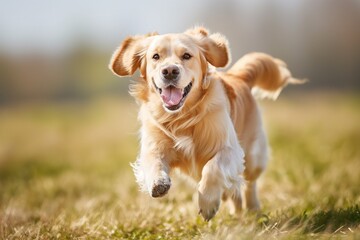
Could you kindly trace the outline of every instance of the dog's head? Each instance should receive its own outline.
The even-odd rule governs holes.
[[[167,112],[176,112],[180,110],[184,104],[192,104],[199,96],[199,89],[206,89],[209,83],[206,78],[208,67],[208,63],[216,67],[225,67],[229,61],[229,53],[227,40],[221,35],[217,33],[209,35],[206,29],[198,27],[179,34],[171,34],[159,35],[155,33],[139,36],[129,37],[123,41],[119,48],[114,53],[109,66],[114,73],[120,76],[127,76],[131,75],[139,68],[141,75],[147,82],[147,87],[150,94],[157,94],[163,106]]]

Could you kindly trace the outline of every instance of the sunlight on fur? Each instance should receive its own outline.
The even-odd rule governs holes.
[[[198,198],[199,212],[207,221],[214,217],[222,199],[231,201],[238,214],[244,206],[250,210],[260,210],[260,205],[257,194],[256,181],[267,165],[268,153],[267,141],[258,107],[253,95],[276,99],[286,84],[300,84],[305,81],[293,78],[285,63],[264,53],[251,53],[238,60],[228,71],[220,72],[215,69],[229,65],[230,56],[227,38],[218,33],[211,34],[205,28],[197,27],[183,33],[159,35],[155,33],[127,38],[114,53],[109,66],[112,71],[119,76],[132,75],[139,68],[141,76],[130,88],[130,92],[140,105],[139,118],[142,125],[140,132],[141,148],[138,158],[133,165],[136,178],[142,190],[154,197],[164,196],[169,190],[171,185],[170,174],[171,170],[177,168],[198,181]],[[240,194],[242,187],[244,194]],[[175,188],[173,194],[177,193]]]

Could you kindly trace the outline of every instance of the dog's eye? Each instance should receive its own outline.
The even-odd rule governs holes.
[[[189,53],[185,53],[182,57],[184,60],[188,60],[192,57]]]
[[[157,54],[154,54],[152,58],[155,60],[158,60],[160,58],[159,54],[155,53]]]

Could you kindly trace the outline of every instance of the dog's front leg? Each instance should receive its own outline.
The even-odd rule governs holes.
[[[227,193],[238,192],[240,191],[240,186],[242,182],[242,174],[244,170],[244,153],[236,138],[221,150],[211,159],[207,162],[202,171],[202,174],[198,189],[198,197],[199,211],[200,213],[206,221],[210,220],[216,213],[219,207],[222,194],[226,191]]]
[[[146,150],[141,150],[139,157],[136,161],[132,166],[134,171],[137,182],[139,184],[142,191],[147,191],[151,196],[155,198],[157,197],[161,197],[167,193],[171,185],[171,181],[169,175],[169,166],[159,154],[158,156],[151,154],[146,154]]]
[[[169,175],[169,166],[168,162],[169,158],[169,153],[163,147],[167,145],[162,141],[166,141],[165,137],[160,140],[163,142],[158,142],[156,138],[151,137],[151,135],[147,134],[147,129],[143,128],[141,131],[141,148],[140,153],[136,162],[132,165],[135,173],[136,179],[142,191],[147,191],[151,196],[155,198],[164,196],[169,190],[171,185],[171,181]]]
[[[224,177],[219,165],[219,157],[217,154],[214,158],[207,162],[203,169],[202,173],[202,177],[199,183],[198,192],[198,198],[199,212],[207,222],[216,214],[220,204],[220,199],[224,190],[224,186],[223,184],[224,180],[223,177]]]

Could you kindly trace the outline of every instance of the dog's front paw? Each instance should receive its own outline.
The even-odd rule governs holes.
[[[151,191],[151,196],[155,198],[164,196],[167,193],[171,186],[171,181],[169,177],[163,177],[165,178],[158,179],[153,185]]]
[[[217,212],[219,208],[220,202],[220,197],[218,196],[212,196],[204,194],[203,194],[199,192],[198,197],[199,210],[199,214],[201,214],[205,221],[209,221],[210,220],[214,217]]]

